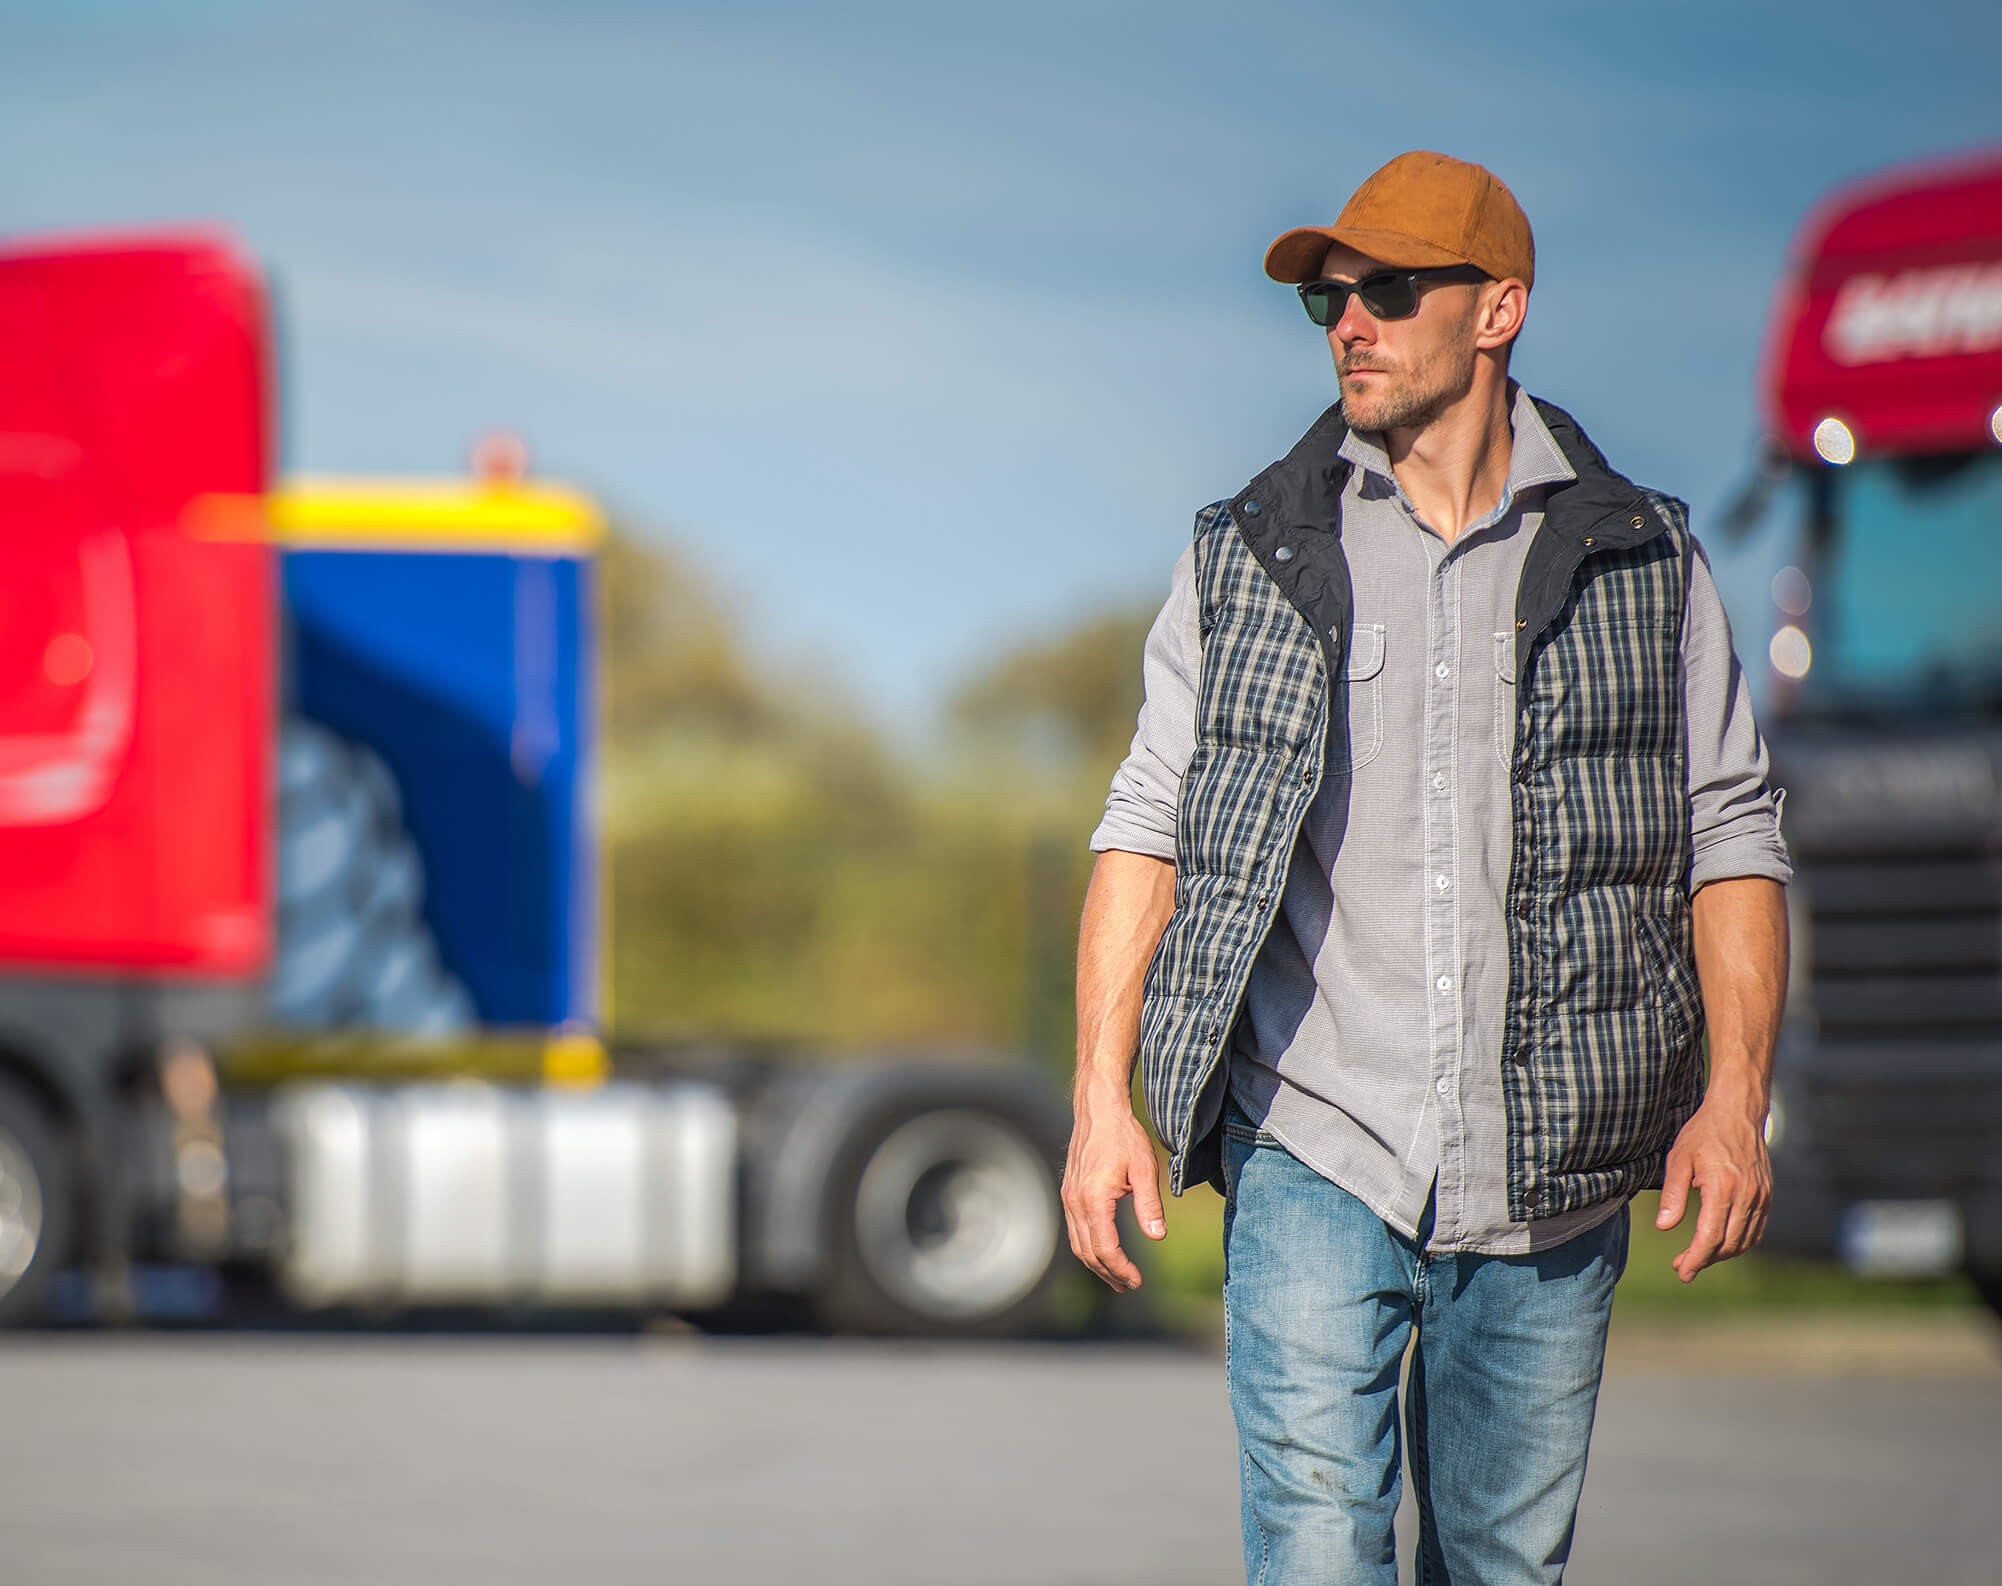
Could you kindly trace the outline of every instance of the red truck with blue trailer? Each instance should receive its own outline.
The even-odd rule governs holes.
[[[1068,1113],[1030,1068],[851,1061],[793,1066],[725,1059],[628,1071],[605,1050],[603,866],[594,821],[597,508],[581,492],[521,481],[273,480],[271,338],[261,277],[224,238],[169,233],[0,247],[0,1323],[42,1317],[59,1274],[83,1275],[90,1313],[129,1314],[135,1272],[192,1266],[270,1279],[294,1306],[382,1311],[431,1306],[716,1311],[761,1301],[809,1305],[828,1325],[886,1331],[1010,1331],[1037,1324],[1061,1252],[1055,1187]]]

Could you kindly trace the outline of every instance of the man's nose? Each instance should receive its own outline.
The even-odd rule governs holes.
[[[1343,311],[1332,329],[1333,336],[1344,346],[1361,341],[1374,341],[1377,330],[1377,321],[1363,306],[1359,294],[1350,294],[1345,302]]]

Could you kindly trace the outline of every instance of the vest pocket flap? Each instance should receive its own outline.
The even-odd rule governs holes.
[[[1493,634],[1495,668],[1498,681],[1513,684],[1515,680],[1514,657],[1514,635],[1512,631],[1498,631]]]
[[[1636,940],[1655,980],[1660,1007],[1670,1016],[1679,1032],[1686,1031],[1701,1008],[1701,987],[1693,964],[1693,946],[1685,946],[1683,928],[1677,919],[1638,908],[1633,916]]]
[[[1376,676],[1383,666],[1385,649],[1383,624],[1363,625],[1359,624],[1352,628],[1344,676],[1351,681],[1367,679]]]

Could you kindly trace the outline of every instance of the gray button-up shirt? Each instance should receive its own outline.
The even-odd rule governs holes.
[[[1346,661],[1350,729],[1301,828],[1278,917],[1254,967],[1230,1052],[1230,1086],[1239,1103],[1294,1154],[1411,1237],[1436,1195],[1430,1250],[1515,1253],[1563,1242],[1619,1210],[1619,1200],[1524,1224],[1507,1217],[1505,1119],[1499,1064],[1509,957],[1504,906],[1513,842],[1508,777],[1516,724],[1512,645],[1516,589],[1547,486],[1576,477],[1524,391],[1516,390],[1510,475],[1497,505],[1450,545],[1420,519],[1396,480],[1378,436],[1350,431],[1341,452],[1354,466],[1342,502],[1342,538],[1354,589],[1354,630]],[[1683,645],[1693,856],[1689,887],[1729,876],[1791,877],[1748,690],[1706,562],[1694,559]],[[1093,849],[1123,849],[1173,861],[1179,783],[1193,753],[1200,647],[1192,552],[1184,552],[1144,653],[1145,700],[1131,752],[1117,772]]]

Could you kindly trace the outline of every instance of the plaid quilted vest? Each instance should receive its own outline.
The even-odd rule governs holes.
[[[1691,847],[1680,648],[1692,547],[1682,503],[1635,486],[1612,469],[1567,413],[1539,401],[1538,409],[1579,477],[1550,491],[1517,587],[1514,658],[1518,715],[1511,777],[1512,857],[1506,901],[1510,971],[1502,1048],[1509,1216],[1543,1218],[1660,1183],[1668,1146],[1701,1099],[1703,1024],[1686,889]],[[1347,740],[1344,664],[1353,617],[1349,573],[1340,543],[1339,501],[1350,465],[1337,454],[1346,429],[1335,406],[1284,460],[1197,516],[1195,552],[1202,652],[1195,748],[1180,791],[1174,912],[1147,973],[1140,1048],[1148,1110],[1171,1153],[1170,1188],[1221,1178],[1218,1117],[1230,1033],[1255,959],[1272,924],[1301,823],[1326,774],[1328,743]]]

